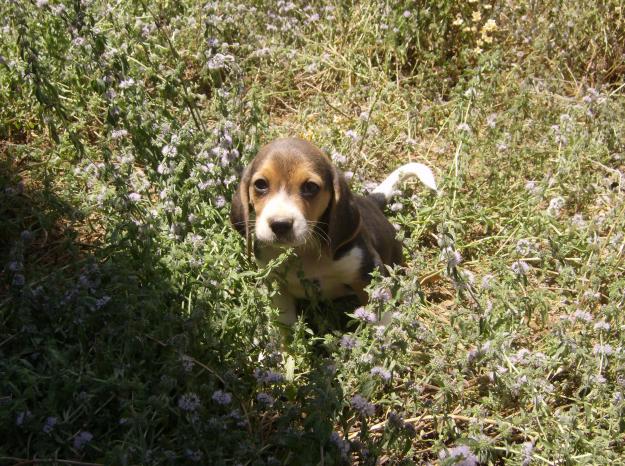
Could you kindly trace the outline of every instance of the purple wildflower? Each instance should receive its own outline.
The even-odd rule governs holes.
[[[119,83],[119,87],[122,89],[126,89],[132,87],[135,83],[134,79],[130,78],[123,80]]]
[[[128,135],[128,131],[124,129],[121,129],[117,130],[113,130],[111,133],[111,138],[114,139],[120,139],[125,137]]]
[[[565,202],[566,202],[564,198],[560,196],[551,199],[549,203],[549,206],[547,210],[548,214],[556,216],[560,213],[561,209],[565,206]]]
[[[349,130],[345,132],[345,135],[349,138],[353,140],[351,141],[358,142],[360,139],[360,137],[355,130]]]
[[[258,382],[263,383],[271,384],[283,382],[284,378],[282,374],[271,371],[264,371],[258,368],[254,369],[254,375]]]
[[[12,283],[15,287],[16,286],[20,287],[25,285],[25,276],[22,274],[17,274],[15,275],[14,275]]]
[[[490,274],[486,274],[482,279],[481,283],[481,287],[486,290],[488,290],[492,288],[492,283],[494,280],[494,275]]]
[[[578,309],[574,312],[573,317],[577,320],[585,322],[592,322],[593,319],[591,314],[587,311],[581,310],[582,309]]]
[[[378,376],[385,381],[389,381],[391,378],[391,372],[384,368],[380,366],[376,366],[371,369],[370,373],[374,376]]]
[[[181,396],[178,401],[178,407],[184,411],[192,412],[197,410],[200,407],[201,403],[198,395],[194,393],[190,392]]]
[[[611,345],[607,344],[595,344],[593,348],[593,353],[599,355],[603,355],[607,356],[612,355],[614,351]]]
[[[32,413],[28,410],[20,412],[19,412],[16,417],[16,426],[20,426],[27,420],[32,416]]]
[[[518,260],[520,261],[515,261],[511,266],[511,270],[518,276],[525,276],[531,267],[526,263],[526,262]]]
[[[22,271],[24,267],[22,262],[20,261],[12,261],[8,263],[8,270],[12,272],[17,272]]]
[[[226,200],[224,196],[220,195],[215,198],[215,206],[218,208],[223,208],[226,204]]]
[[[347,157],[335,151],[331,154],[331,158],[334,163],[339,165],[344,164],[347,162]]]
[[[375,301],[387,302],[392,298],[392,294],[390,290],[390,289],[384,287],[380,288],[377,288],[371,292],[371,299]]]
[[[223,390],[218,390],[213,393],[212,398],[216,403],[223,405],[229,405],[232,400],[232,396],[230,393],[222,391]]]
[[[330,436],[330,441],[336,445],[343,458],[346,458],[349,452],[350,448],[350,442],[342,438],[338,432],[333,432]]]
[[[535,444],[531,441],[527,442],[525,442],[522,446],[522,458],[523,456],[522,466],[529,466],[531,462],[533,453],[534,445]]]
[[[456,128],[457,128],[458,131],[465,132],[470,135],[472,132],[471,128],[468,124],[463,122],[463,123],[458,124]]]
[[[515,364],[525,365],[529,363],[527,357],[531,355],[531,353],[528,349],[524,348],[522,348],[518,350],[516,354],[510,356],[509,358],[512,363]]]
[[[585,227],[586,226],[586,222],[583,217],[582,214],[576,213],[571,219],[571,224],[575,227],[579,229],[581,229]]]
[[[181,355],[180,359],[183,369],[186,373],[190,373],[192,371],[194,364],[194,362],[192,358],[186,355]]]
[[[74,438],[73,442],[73,446],[74,448],[79,450],[83,449],[85,445],[89,443],[93,438],[93,434],[87,431],[80,431]]]
[[[130,201],[134,202],[138,202],[141,200],[141,196],[139,193],[133,192],[134,193],[130,193],[128,197],[129,197]]]
[[[192,450],[188,448],[186,449],[185,450],[185,457],[191,461],[196,462],[200,462],[202,459],[203,455],[201,451],[199,450]]]
[[[375,413],[375,405],[369,402],[363,397],[357,394],[351,398],[351,406],[363,416],[373,416]]]
[[[364,322],[370,323],[374,323],[378,320],[376,316],[373,312],[369,311],[363,307],[358,307],[354,312],[354,316],[358,319]]]
[[[110,296],[106,295],[105,295],[100,298],[98,298],[95,302],[95,309],[98,310],[100,309],[110,302],[112,298]]]
[[[176,146],[170,145],[165,145],[162,149],[162,153],[165,157],[169,157],[171,158],[176,156],[177,154],[177,150]]]
[[[274,397],[267,393],[262,392],[257,395],[257,401],[264,405],[271,406],[275,403],[275,401]]]
[[[445,247],[441,253],[441,259],[446,260],[449,268],[453,268],[458,266],[462,262],[463,258],[459,251],[455,250],[451,247]]]
[[[350,335],[343,335],[341,339],[340,344],[341,347],[349,350],[353,349],[358,346],[358,340],[352,336]]]
[[[42,429],[43,433],[50,434],[54,428],[58,421],[56,417],[51,416],[47,418]]]
[[[537,182],[533,180],[529,180],[531,181],[527,181],[525,185],[525,189],[531,194],[536,195],[540,193],[540,189],[538,186]]]
[[[526,239],[520,239],[517,243],[515,248],[517,253],[522,256],[526,256],[530,255],[533,251],[534,249],[534,245],[530,240]]]

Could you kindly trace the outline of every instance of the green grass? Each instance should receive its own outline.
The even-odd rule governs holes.
[[[625,188],[625,5],[621,2],[454,2],[450,1],[205,3],[157,1],[88,2],[40,1],[2,2],[0,23],[0,464],[444,464],[624,464]],[[271,300],[274,288],[267,278],[275,263],[262,270],[247,259],[242,238],[228,224],[229,203],[240,171],[264,142],[285,135],[303,136],[333,155],[341,169],[353,173],[352,188],[359,192],[402,163],[418,160],[434,168],[442,193],[437,197],[410,183],[388,213],[405,245],[406,268],[375,279],[371,290],[390,289],[392,298],[374,300],[366,307],[374,313],[396,312],[386,329],[351,318],[346,326],[336,326],[337,304],[321,303],[294,328],[294,343],[282,351]]]

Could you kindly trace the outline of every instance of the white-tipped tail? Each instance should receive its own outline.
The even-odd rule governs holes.
[[[436,181],[432,172],[428,167],[420,163],[408,163],[396,169],[374,190],[372,194],[382,194],[385,198],[387,202],[392,198],[398,184],[405,179],[416,176],[425,186],[435,191],[437,191]]]

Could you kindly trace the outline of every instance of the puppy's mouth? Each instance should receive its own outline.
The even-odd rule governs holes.
[[[306,242],[304,238],[297,238],[294,234],[290,233],[291,234],[279,235],[274,235],[274,237],[269,239],[257,238],[260,243],[264,245],[271,246],[279,248],[285,248],[302,246]]]

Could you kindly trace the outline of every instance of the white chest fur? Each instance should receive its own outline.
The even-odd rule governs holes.
[[[337,260],[333,260],[329,255],[302,251],[298,252],[297,256],[289,260],[276,273],[283,279],[287,293],[297,298],[310,298],[311,293],[319,293],[323,299],[333,299],[352,294],[353,290],[349,286],[360,280],[363,253],[362,249],[354,247],[346,254]]]

